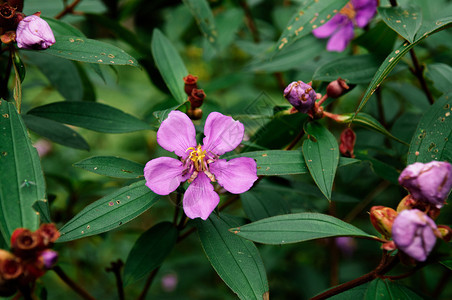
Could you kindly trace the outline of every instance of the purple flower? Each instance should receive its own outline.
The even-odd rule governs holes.
[[[354,26],[357,26],[361,28],[365,27],[370,21],[375,14],[378,4],[378,0],[352,0],[346,5],[332,19],[320,27],[312,31],[317,38],[326,38],[331,36],[327,44],[327,50],[340,52],[344,51],[348,44],[354,38]]]
[[[38,49],[36,50],[46,49],[55,43],[55,39],[52,31],[50,27],[46,21],[35,15],[30,15],[19,22],[18,26],[16,30],[16,38],[17,44],[19,48],[28,49]]]
[[[418,261],[425,261],[427,257],[432,250],[436,242],[436,237],[434,231],[436,231],[437,227],[434,221],[421,211],[416,209],[405,210],[398,214],[393,224],[392,231],[392,238],[398,249],[402,251],[411,257]]]
[[[56,263],[58,259],[58,253],[55,251],[48,249],[42,252],[41,256],[40,256],[46,269],[51,269]]]
[[[452,165],[448,162],[443,162],[433,161],[426,164],[417,162],[406,167],[401,173],[398,180],[401,185],[408,190],[411,195],[415,200],[420,201],[428,202],[434,205],[438,208],[442,207],[452,187]]]
[[[186,181],[191,182],[183,198],[183,207],[186,215],[192,219],[200,217],[205,221],[218,204],[220,199],[210,182],[217,182],[228,191],[234,194],[242,193],[250,189],[257,178],[256,171],[256,163],[253,159],[245,157],[236,158],[229,161],[218,157],[236,148],[242,141],[244,134],[244,127],[242,123],[220,113],[212,112],[207,118],[204,129],[203,145],[197,145],[195,137],[195,127],[187,115],[179,111],[172,111],[161,125],[157,133],[157,141],[164,149],[174,152],[181,160],[168,157],[159,157],[148,162],[144,169],[146,184],[152,191],[160,195],[167,195],[176,190],[180,183]]]
[[[284,96],[290,103],[293,106],[299,111],[303,113],[307,113],[314,107],[316,99],[316,93],[310,85],[300,81],[290,83],[284,91]]]

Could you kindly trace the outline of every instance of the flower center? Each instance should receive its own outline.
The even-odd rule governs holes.
[[[348,2],[340,11],[339,13],[346,16],[351,20],[354,20],[356,15],[356,12],[351,2]]]
[[[203,148],[199,145],[196,147],[198,148],[190,147],[186,150],[186,152],[190,150],[191,151],[188,158],[192,161],[193,161],[195,168],[198,171],[203,170],[204,166],[204,159],[206,156],[206,151],[201,149]]]

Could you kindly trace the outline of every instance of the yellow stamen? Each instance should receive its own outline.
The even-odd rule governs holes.
[[[356,15],[356,12],[351,2],[349,2],[340,10],[340,14],[347,16],[350,20],[354,20]]]
[[[189,155],[189,159],[190,159],[194,162],[195,168],[197,171],[202,170],[204,163],[204,159],[206,155],[206,151],[202,149],[201,145],[198,145],[197,148],[191,147],[190,147],[185,151],[191,151]]]

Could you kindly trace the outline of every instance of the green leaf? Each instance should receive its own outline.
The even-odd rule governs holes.
[[[136,178],[143,177],[144,165],[123,158],[111,156],[96,156],[85,159],[74,164],[74,166],[97,174],[118,178],[129,178],[131,179]]]
[[[265,269],[258,250],[252,242],[240,238],[228,231],[229,227],[238,225],[232,218],[224,215],[220,217],[212,213],[209,218],[205,221],[196,218],[196,224],[203,249],[215,270],[225,283],[237,294],[240,299],[268,299],[269,289]]]
[[[14,68],[17,73],[16,76],[20,81],[20,83],[22,83],[24,79],[26,74],[26,70],[21,58],[17,52],[15,50],[12,54],[13,64],[14,62]]]
[[[328,237],[347,236],[351,236],[367,238],[374,238],[374,237],[351,225],[334,217],[328,215],[317,213],[297,213],[271,217],[238,227],[230,229],[230,231],[242,237],[255,242],[274,245],[300,242]]]
[[[445,28],[452,23],[452,17],[446,17],[435,22],[421,27],[416,34],[414,42],[410,44],[409,42],[405,41],[392,52],[391,52],[380,66],[374,76],[371,82],[367,88],[365,93],[361,100],[356,112],[357,113],[363,108],[371,96],[386,77],[390,73],[405,54],[416,45],[420,43],[424,39],[430,35],[435,33]]]
[[[44,200],[38,200],[33,204],[33,208],[38,214],[42,223],[52,223],[52,221],[50,215],[50,211],[48,202],[45,198]]]
[[[440,262],[440,263],[451,270],[452,270],[452,259],[448,259],[450,260],[445,260]]]
[[[308,173],[308,169],[304,160],[302,151],[298,151],[294,150],[290,151],[280,150],[268,150],[264,151],[259,151],[247,152],[235,155],[222,157],[224,158],[231,159],[239,157],[249,157],[255,159],[257,163],[257,175],[263,175],[268,176],[279,175],[302,174]],[[341,157],[339,162],[339,166],[343,166],[354,163],[359,162],[359,160]]]
[[[340,115],[339,122],[347,124],[350,123],[358,124],[383,134],[384,135],[396,141],[405,145],[409,145],[407,143],[399,139],[394,136],[382,126],[380,122],[370,115],[361,112],[356,115],[352,113],[350,114],[346,114]]]
[[[140,235],[140,236],[129,253],[124,268],[124,284],[127,285],[140,279],[157,267],[161,265],[165,258],[169,254],[176,243],[178,235],[178,231],[172,223],[168,222],[161,222]]]
[[[72,129],[56,121],[27,114],[23,115],[23,119],[27,127],[31,130],[38,134],[51,140],[52,141],[62,145],[77,149],[85,150],[89,150],[89,146],[82,136]]]
[[[308,34],[314,29],[325,23],[332,17],[342,8],[343,8],[349,0],[328,0],[326,1],[310,0],[305,2],[303,6],[296,12],[288,23],[277,44],[276,51],[281,50],[288,45]]]
[[[189,74],[182,59],[176,49],[172,44],[160,30],[154,29],[152,38],[151,47],[152,53],[155,63],[167,86],[174,98],[181,103],[185,102],[187,100],[187,96],[184,90],[184,83],[183,78]]]
[[[43,19],[49,24],[55,36],[70,36],[85,37],[85,35],[80,31],[76,28],[69,24],[65,22],[51,18],[45,17],[40,17]]]
[[[426,66],[424,74],[431,80],[436,88],[443,93],[447,93],[452,91],[452,68],[448,65],[441,63],[433,63],[435,64],[430,64]]]
[[[302,149],[306,164],[312,177],[319,188],[328,200],[331,200],[331,195],[333,183],[339,161],[339,153],[337,141],[333,135],[323,126],[316,122],[308,122],[305,127],[305,131],[310,137],[303,142]]]
[[[411,141],[407,159],[407,163],[411,164],[415,162],[421,162],[426,163],[433,160],[444,161],[452,161],[452,148],[451,144],[452,138],[452,92],[436,100],[434,104],[425,113],[421,119]]]
[[[68,222],[60,229],[61,236],[57,242],[65,242],[109,231],[118,227],[132,220],[147,210],[157,202],[159,196],[151,191],[145,184],[144,180],[122,188],[98,200],[87,206]]]
[[[363,161],[367,161],[369,162],[374,173],[381,177],[382,178],[392,183],[397,185],[398,183],[398,178],[400,174],[393,166],[376,159],[364,153],[357,152],[356,155],[357,158]]]
[[[190,107],[190,102],[188,101],[186,101],[181,104],[179,104],[173,107],[167,109],[156,111],[153,112],[153,116],[156,118],[160,125],[168,116],[169,113],[174,110],[178,110],[182,112],[186,113]]]
[[[17,111],[13,103],[0,100],[0,212],[0,226],[1,232],[5,240],[9,241],[12,233],[16,228],[23,227],[32,230],[37,230],[39,219],[36,213],[32,207],[35,201],[46,199],[45,188],[45,184],[39,158],[36,149],[32,146],[24,123]]]
[[[407,287],[397,283],[390,280],[386,280],[378,278],[374,280],[368,285],[366,293],[364,298],[365,300],[384,299],[394,300],[403,299],[411,299],[415,300],[417,299],[422,300],[420,299],[424,299],[418,295]]]
[[[384,22],[380,21],[376,25],[366,32],[355,39],[354,42],[368,50],[369,52],[377,57],[379,62],[383,61],[386,56],[392,51],[395,42],[398,36],[396,32],[389,28]]]
[[[24,55],[30,62],[38,67],[41,72],[45,75],[52,85],[66,100],[75,101],[83,100],[83,94],[84,88],[77,68],[72,61],[56,57],[40,52],[23,51]]]
[[[405,39],[413,44],[415,35],[419,29],[422,23],[422,16],[421,11],[419,7],[408,7],[404,8],[399,6],[395,7],[378,7],[378,12],[381,16],[383,21],[391,28]]]
[[[265,189],[260,185],[240,195],[240,198],[242,202],[243,208],[246,214],[250,219],[250,220],[255,221],[269,217],[282,214],[286,214],[290,213],[290,209],[284,198],[281,195],[280,191],[277,191],[269,189]]]
[[[114,65],[129,65],[138,67],[139,65],[135,58],[134,58],[121,49],[115,46],[99,41],[77,36],[55,36],[56,41],[55,44],[44,50],[40,50],[44,53],[60,57],[67,59],[90,63]]]
[[[104,104],[93,102],[56,102],[34,108],[27,113],[44,118],[50,119],[55,121],[80,127],[100,132],[109,133],[121,133],[152,129],[149,125],[142,121],[113,107]]]
[[[211,44],[215,45],[217,41],[217,32],[214,17],[209,5],[206,0],[183,0],[183,2],[188,8],[194,17],[201,31],[207,39]]]
[[[332,81],[340,77],[348,83],[358,84],[361,83],[369,83],[378,68],[378,63],[374,56],[368,54],[364,55],[341,57],[320,66],[315,72],[313,76],[313,80]]]

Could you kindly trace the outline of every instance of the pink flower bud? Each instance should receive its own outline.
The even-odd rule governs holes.
[[[397,216],[397,212],[393,209],[388,207],[380,206],[373,206],[370,211],[370,218],[371,222],[375,229],[383,235],[383,236],[387,238],[391,237],[391,232],[394,220]]]
[[[398,249],[414,259],[418,261],[425,261],[435,245],[436,241],[435,231],[437,231],[437,227],[434,221],[421,211],[416,209],[404,210],[398,215],[394,221],[392,229],[392,238]]]
[[[420,201],[424,201],[434,205],[438,208],[442,207],[452,187],[452,165],[448,162],[443,162],[434,161],[425,164],[417,162],[406,167],[399,176],[399,183],[406,189],[407,189],[414,199]]]
[[[19,48],[28,49],[38,49],[36,50],[46,49],[55,43],[55,39],[52,31],[50,27],[46,21],[35,15],[30,15],[19,22],[16,32],[16,38],[17,44]]]
[[[300,81],[297,82],[293,82],[287,86],[284,92],[284,96],[290,103],[293,106],[300,112],[307,113],[313,109],[317,98],[316,93],[310,85]]]
[[[51,269],[56,263],[58,259],[58,253],[55,251],[48,249],[42,252],[40,256],[40,260],[42,260],[43,264],[46,269]]]

